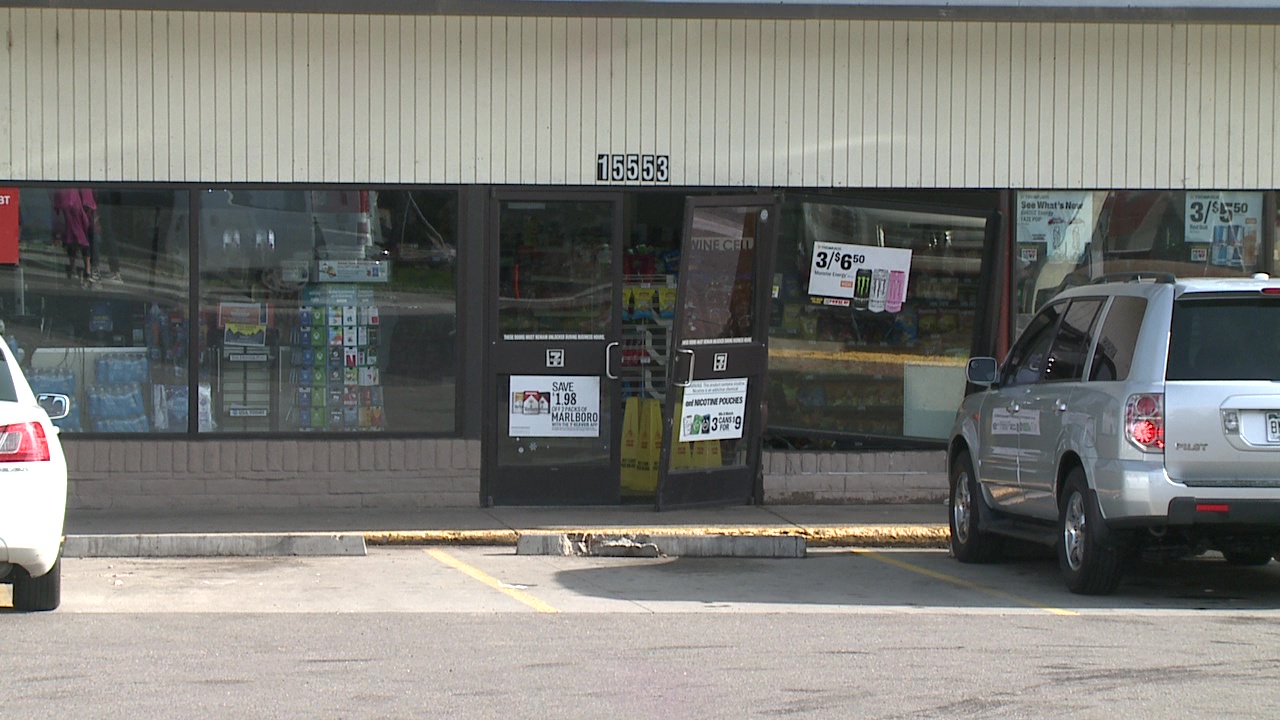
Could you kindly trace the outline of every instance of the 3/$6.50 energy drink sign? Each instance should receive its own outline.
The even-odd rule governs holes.
[[[850,306],[857,310],[898,313],[906,297],[911,261],[911,250],[824,242],[814,242],[809,281],[809,295],[823,297],[823,305]]]

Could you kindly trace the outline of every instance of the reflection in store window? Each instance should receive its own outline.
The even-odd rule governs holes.
[[[613,231],[614,209],[612,202],[566,201],[538,202],[503,201],[499,223],[500,247],[499,324],[505,338],[514,339],[540,334],[579,335],[601,338],[609,324],[613,294],[610,243]]]
[[[63,431],[117,433],[187,431],[191,403],[188,395],[187,360],[191,334],[186,314],[189,284],[186,236],[174,237],[166,231],[176,219],[187,214],[187,193],[158,190],[124,190],[108,187],[18,188],[19,254],[17,265],[0,268],[0,323],[35,392],[63,392],[72,398],[69,416],[55,422]]]
[[[1034,191],[1017,193],[1015,288],[1020,330],[1033,313],[1065,288],[1086,283],[1105,274],[1130,272],[1169,273],[1180,276],[1241,276],[1262,270],[1265,193],[1256,191],[1182,191],[1142,190],[1134,191]]]
[[[793,200],[784,205],[773,292],[775,300],[771,318],[769,362],[769,435],[787,446],[822,447],[845,438],[945,438],[964,390],[964,365],[972,347],[986,219],[979,217],[861,206],[850,203]]]
[[[200,378],[209,385],[212,422],[206,429],[227,432],[302,432],[451,431],[455,428],[456,202],[453,193],[420,191],[326,190],[318,191],[233,189],[202,192],[199,231],[202,242],[200,289],[201,332]],[[176,237],[187,231],[180,221],[170,231]]]

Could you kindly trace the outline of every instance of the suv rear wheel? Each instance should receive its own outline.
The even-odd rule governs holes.
[[[12,585],[12,600],[14,609],[20,611],[50,611],[56,609],[60,603],[61,569],[61,558],[59,557],[49,572],[42,576],[33,578],[20,570]]]
[[[1083,469],[1076,466],[1067,474],[1059,510],[1059,532],[1058,549],[1059,563],[1069,590],[1074,593],[1096,595],[1111,594],[1118,587],[1122,573],[1120,549],[1100,540],[1101,517],[1095,502],[1091,499]]]
[[[959,561],[967,563],[989,562],[998,558],[1000,554],[1000,538],[980,530],[978,525],[979,507],[984,503],[969,454],[962,452],[957,455],[950,472],[950,544],[952,553]]]

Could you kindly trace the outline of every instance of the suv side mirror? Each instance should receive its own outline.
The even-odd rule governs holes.
[[[996,382],[998,367],[997,359],[990,357],[977,357],[969,359],[966,369],[966,379],[973,384],[983,386],[991,386]]]
[[[66,394],[48,393],[42,393],[37,395],[37,402],[40,406],[47,414],[51,420],[56,420],[64,418],[68,416],[70,411],[70,399]]]

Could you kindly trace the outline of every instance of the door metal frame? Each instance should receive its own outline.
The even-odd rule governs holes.
[[[663,439],[655,506],[657,510],[763,502],[762,440],[767,419],[764,403],[767,397],[768,364],[767,359],[771,304],[771,285],[782,203],[780,193],[689,195],[685,199],[679,287],[677,295],[676,319],[672,329],[672,363],[670,383],[673,388],[677,386],[680,363],[676,362],[676,355],[691,352],[681,346],[683,339],[682,320],[687,305],[689,284],[685,267],[694,214],[700,208],[756,206],[769,211],[772,219],[765,222],[764,232],[757,231],[755,266],[753,285],[754,323],[750,342],[739,344],[739,348],[758,355],[758,367],[752,362],[746,375],[749,379],[745,406],[744,439],[747,453],[745,467],[690,469],[672,473],[670,466],[675,440],[674,416],[676,411],[673,393],[669,393],[663,408]],[[698,497],[682,501],[671,498],[672,491],[694,487],[709,484],[712,490]],[[688,372],[689,379],[693,379],[697,368],[691,361]]]
[[[482,300],[484,323],[483,398],[481,440],[481,493],[485,507],[515,499],[521,504],[615,504],[620,501],[621,481],[619,472],[623,420],[614,410],[620,403],[621,384],[607,377],[609,368],[617,368],[621,357],[614,342],[621,335],[621,307],[625,217],[625,195],[618,191],[582,190],[548,191],[494,186],[487,195],[487,207],[484,211],[484,294]],[[609,326],[601,341],[564,340],[564,344],[582,345],[599,342],[604,352],[600,375],[605,402],[610,403],[610,459],[607,467],[585,466],[576,480],[573,469],[549,470],[572,487],[586,491],[592,484],[589,477],[600,483],[602,472],[611,477],[608,485],[596,493],[583,492],[576,497],[512,494],[504,483],[498,461],[498,452],[502,419],[499,415],[499,398],[506,396],[506,389],[498,387],[497,375],[514,373],[502,369],[506,363],[500,358],[508,343],[519,343],[523,341],[504,341],[501,336],[498,295],[500,282],[500,221],[502,202],[591,202],[612,203],[615,209],[611,244],[612,264],[612,311]],[[548,374],[543,367],[532,366],[524,375]]]

